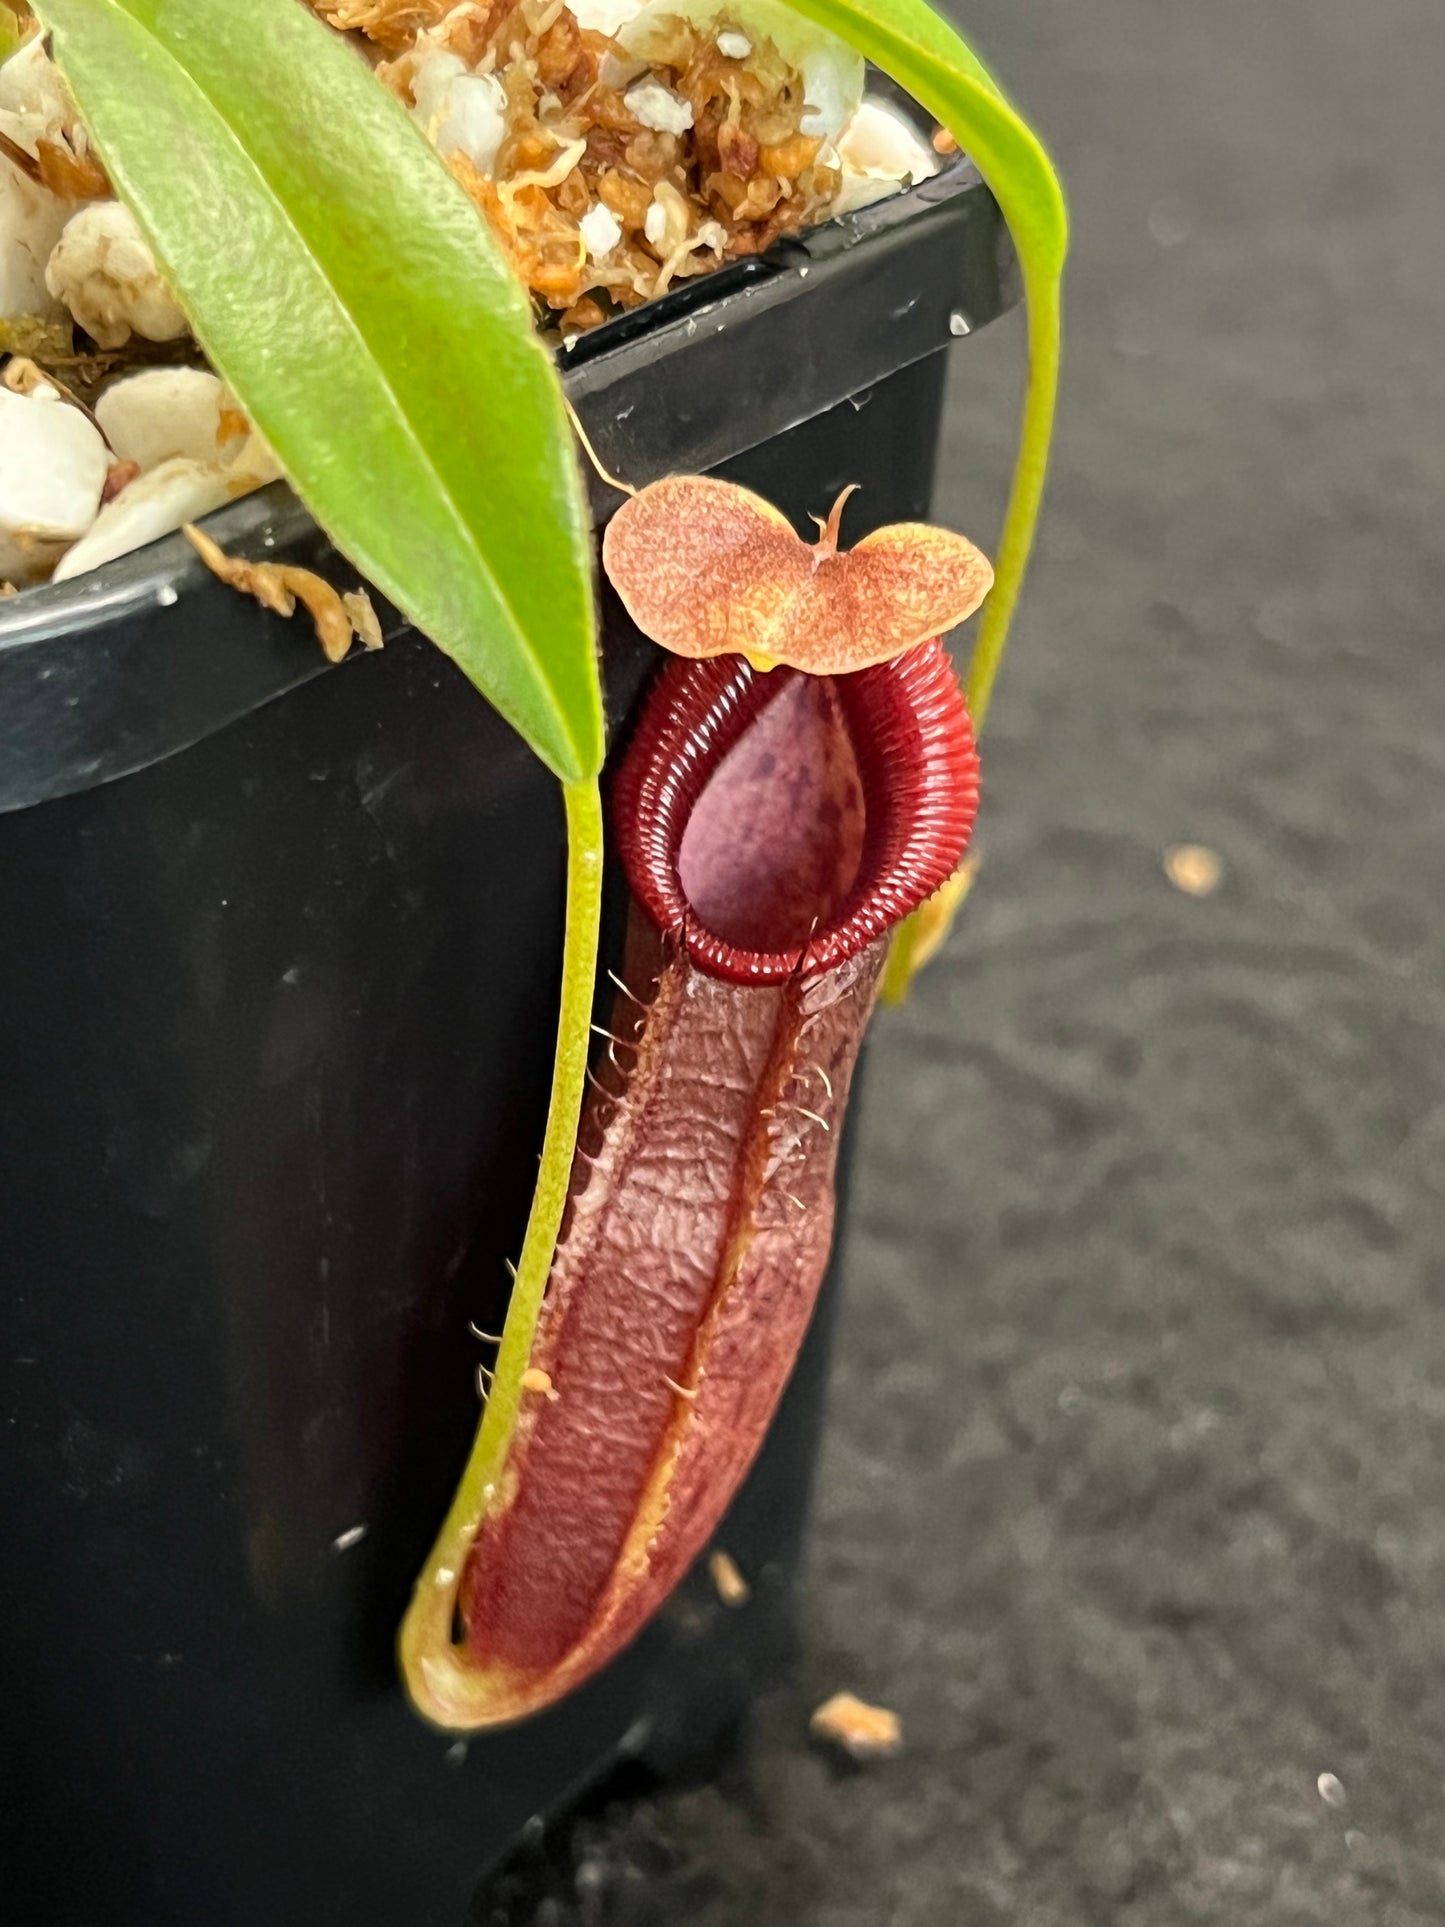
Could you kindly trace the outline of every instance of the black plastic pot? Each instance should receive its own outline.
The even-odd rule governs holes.
[[[820,1318],[763,1458],[720,1539],[755,1584],[749,1607],[728,1613],[699,1577],[607,1675],[552,1714],[501,1736],[454,1745],[412,1716],[394,1676],[393,1633],[478,1419],[472,1319],[495,1320],[525,1217],[550,1071],[560,935],[561,821],[554,785],[444,658],[390,616],[387,649],[327,671],[304,625],[278,622],[216,583],[175,537],[77,583],[26,596],[0,618],[0,1068],[3,1575],[0,1579],[0,1700],[5,1705],[3,1895],[8,1920],[130,1927],[460,1927],[479,1878],[543,1815],[630,1753],[664,1762],[711,1738],[787,1651],[790,1602],[823,1398],[827,1313]],[[804,518],[861,477],[860,524],[923,514],[929,501],[946,343],[1009,305],[1013,270],[994,202],[960,162],[937,181],[599,332],[571,356],[568,387],[604,459],[637,483],[671,470],[722,468]],[[355,580],[285,490],[273,489],[212,518],[219,539]],[[620,724],[650,661],[613,613],[606,650],[610,707]]]

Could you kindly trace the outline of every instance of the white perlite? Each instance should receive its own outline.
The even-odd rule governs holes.
[[[81,411],[63,402],[52,388],[43,387],[26,396],[0,388],[0,579],[19,584],[44,576],[58,555],[94,523],[111,460],[103,439]]]
[[[745,25],[750,52],[762,38],[770,39],[785,60],[800,71],[804,81],[805,111],[800,123],[803,134],[836,140],[862,96],[865,70],[863,58],[841,39],[776,0],[651,0],[620,32],[620,40],[629,53],[645,56],[654,31],[669,17],[678,15],[703,31],[716,31],[721,19],[725,35]]]
[[[115,381],[95,405],[102,433],[47,387],[30,396],[0,393],[0,579],[20,585],[84,573],[280,476],[279,464],[215,375],[198,368],[151,368]],[[766,35],[804,76],[804,132],[826,135],[817,163],[842,172],[842,190],[830,213],[844,213],[937,172],[940,162],[911,120],[876,98],[849,112],[862,95],[863,62],[852,51],[775,0],[573,0],[580,24],[619,36],[622,56],[606,55],[603,74],[643,126],[681,136],[694,124],[691,104],[648,67],[645,47],[671,15],[688,17],[726,59],[749,59]],[[184,336],[186,321],[132,215],[118,202],[77,203],[56,196],[0,155],[0,317],[63,319],[67,309],[104,349],[121,348],[133,333],[158,341]],[[432,47],[419,56],[413,77],[414,117],[444,155],[461,150],[484,175],[494,171],[505,125],[506,91],[495,73],[472,73],[456,55]],[[83,155],[90,149],[65,84],[37,36],[0,68],[0,131],[33,156],[40,138],[59,137]],[[729,232],[701,213],[670,181],[661,183],[647,212],[643,230],[663,264],[658,293],[703,250],[725,255]],[[578,223],[591,261],[615,260],[625,232],[611,209],[599,204]],[[108,466],[119,459],[142,470],[104,509],[99,505]],[[534,180],[544,188],[557,185],[582,158],[579,140]]]
[[[638,122],[655,131],[680,134],[692,128],[694,119],[692,106],[655,78],[649,78],[630,89],[624,97],[624,104]]]
[[[135,333],[155,342],[179,338],[188,329],[185,316],[163,279],[156,261],[131,212],[119,202],[99,202],[84,207],[69,220],[46,268],[46,283],[52,295],[66,303],[75,319],[103,349],[118,349]]]
[[[858,103],[852,74],[846,66],[841,66],[831,50],[808,53],[802,64],[806,110],[799,121],[800,131],[808,136],[835,140],[847,124]]]
[[[644,233],[647,240],[655,247],[662,245],[667,238],[669,226],[669,217],[667,208],[655,198],[647,211],[644,222]]]
[[[623,230],[615,215],[605,205],[599,204],[591,209],[579,222],[579,229],[590,259],[595,262],[601,262],[615,249],[622,237]]]
[[[642,8],[643,0],[572,0],[571,9],[579,27],[614,37],[623,26],[635,18]]]
[[[457,55],[437,51],[424,61],[413,80],[414,116],[435,148],[444,156],[461,150],[483,174],[491,175],[506,129],[507,96],[501,81],[494,75],[471,74]]]
[[[600,84],[617,92],[623,92],[646,72],[646,63],[636,59],[620,58],[610,52],[603,56],[598,70]]]

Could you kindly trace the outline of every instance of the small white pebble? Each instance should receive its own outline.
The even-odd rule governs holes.
[[[622,237],[623,229],[615,214],[607,207],[599,202],[579,222],[580,233],[591,261],[601,262],[616,248]]]
[[[361,1543],[367,1535],[369,1529],[364,1523],[353,1527],[339,1534],[333,1542],[333,1549],[338,1553],[346,1552]]]
[[[957,310],[950,315],[950,334],[957,338],[965,337],[971,333],[971,324],[967,316]]]
[[[177,605],[179,598],[178,592],[171,584],[164,584],[156,591],[156,603],[162,607],[171,607]]]
[[[744,34],[734,31],[724,31],[718,35],[716,43],[719,52],[727,59],[736,60],[746,59],[752,53],[752,43]]]
[[[888,103],[867,97],[850,119],[837,139],[837,160],[844,177],[832,211],[838,215],[853,212],[939,173],[941,162],[908,116]]]
[[[0,161],[0,312],[7,316],[30,315],[59,318],[65,310],[46,287],[46,266],[75,205],[58,198],[7,161]]]
[[[666,208],[655,199],[648,209],[644,222],[644,232],[646,239],[655,246],[662,244],[666,238],[668,227],[668,216]]]
[[[61,401],[54,390],[46,386],[27,396],[0,389],[0,579],[19,584],[45,575],[63,550],[93,527],[111,460],[103,438],[80,410]]]
[[[1333,1772],[1322,1772],[1317,1779],[1317,1790],[1322,1800],[1331,1807],[1339,1808],[1346,1805],[1347,1797],[1345,1789],[1339,1778]]]
[[[694,116],[691,104],[676,94],[655,78],[648,78],[631,88],[624,97],[624,105],[638,122],[652,130],[680,135],[694,126]]]
[[[0,114],[4,131],[34,156],[39,137],[54,138],[75,115],[74,103],[68,88],[48,52],[44,34],[31,37],[0,68]]]
[[[187,328],[185,316],[165,282],[153,254],[128,208],[118,201],[90,203],[70,218],[46,267],[46,283],[52,295],[66,303],[75,319],[103,349],[122,347],[134,332],[152,341],[168,341],[183,336]]]
[[[234,499],[235,490],[225,470],[176,457],[132,481],[100,511],[92,526],[62,559],[53,576],[56,581],[77,577],[174,531]]]
[[[233,429],[224,445],[222,441],[222,407],[227,392],[218,376],[198,368],[146,369],[109,385],[95,405],[96,417],[115,454],[147,471],[177,456],[209,465],[219,465],[224,452],[235,453],[245,440],[245,428]]]

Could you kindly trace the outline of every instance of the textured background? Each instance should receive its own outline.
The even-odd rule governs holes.
[[[880,1023],[862,1136],[841,1347],[797,1674],[757,1711],[740,1748],[692,1785],[606,1806],[498,1892],[494,1920],[549,1927],[1177,1927],[1177,1923],[1434,1927],[1445,1917],[1445,1079],[1442,602],[1445,11],[1438,0],[968,0],[960,15],[1057,149],[1076,221],[1065,401],[1044,541],[987,741],[986,866],[951,948],[907,1010]],[[1006,325],[957,354],[939,516],[989,539],[1012,447],[1021,335]],[[809,1708],[844,1685],[901,1712],[908,1753],[868,1772],[841,1769],[806,1743]],[[1162,852],[1189,840],[1220,852],[1225,881],[1204,900],[1171,888]]]

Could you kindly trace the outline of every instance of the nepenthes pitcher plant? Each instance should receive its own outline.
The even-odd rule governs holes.
[[[704,1548],[760,1447],[807,1328],[832,1243],[838,1133],[894,928],[955,874],[969,842],[978,803],[978,762],[967,708],[939,635],[977,607],[992,580],[986,560],[963,538],[913,525],[880,531],[846,554],[837,548],[842,500],[810,546],[768,504],[727,484],[679,477],[635,496],[608,527],[606,569],[639,628],[674,651],[655,682],[612,782],[612,829],[632,896],[625,965],[578,1135],[568,1205],[506,1455],[462,1533],[443,1536],[403,1632],[403,1666],[417,1708],[443,1726],[471,1729],[512,1721],[552,1703],[596,1671],[635,1635]]]

